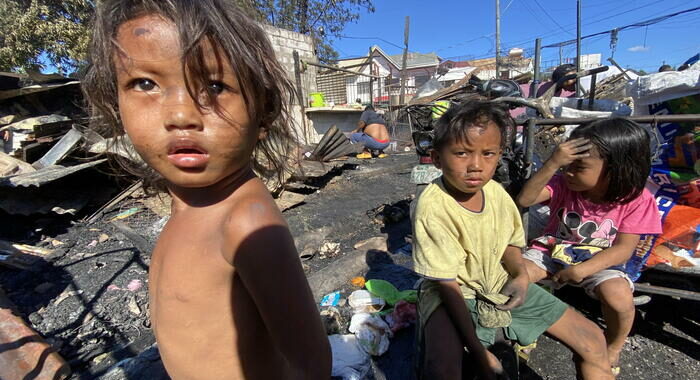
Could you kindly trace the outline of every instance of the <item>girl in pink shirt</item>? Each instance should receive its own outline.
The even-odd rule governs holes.
[[[655,200],[649,191],[644,188],[651,164],[650,141],[648,133],[636,123],[622,118],[613,118],[593,122],[576,128],[567,142],[561,144],[538,172],[530,178],[516,200],[520,206],[527,207],[539,203],[549,204],[551,215],[543,236],[533,240],[530,248],[524,255],[530,280],[536,282],[547,278],[560,285],[569,283],[584,287],[587,292],[600,300],[607,327],[606,334],[608,353],[614,373],[619,372],[618,364],[620,353],[634,321],[633,283],[623,266],[631,257],[642,235],[661,234],[661,221]],[[562,167],[563,173],[555,175]]]

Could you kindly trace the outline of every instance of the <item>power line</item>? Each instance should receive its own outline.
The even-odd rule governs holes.
[[[566,33],[571,34],[573,35],[574,34],[569,31],[568,31],[561,26],[546,10],[539,2],[538,0],[534,0],[534,1],[536,4],[551,21],[555,24],[563,31]]]
[[[515,45],[529,43],[534,43],[535,38],[538,37],[543,39],[558,34],[557,29],[556,28],[536,35],[534,35],[525,39],[509,42],[510,44]],[[636,10],[648,7],[649,6],[654,5],[660,2],[659,0],[654,1],[640,6],[630,10],[624,11],[607,17],[591,20],[593,21],[585,22],[583,23],[583,27],[586,27],[612,17],[618,16]],[[609,11],[625,8],[626,4],[622,6],[613,8]],[[610,11],[595,15],[598,16],[609,13]]]
[[[496,34],[494,33],[490,33],[492,34],[483,35],[476,38],[461,42],[452,45],[447,47],[441,48],[436,50],[436,52],[453,48],[473,42],[482,39],[489,39],[489,40]]]
[[[523,2],[520,3],[529,14],[539,23],[544,24],[544,23],[540,18],[540,17],[537,12],[536,12],[532,9],[528,3],[523,1]]]
[[[625,11],[605,17],[591,21],[591,22],[587,23],[587,25],[591,25],[597,23],[625,14],[654,5],[655,5],[662,2],[663,1],[654,1],[654,2],[644,5]],[[668,9],[667,10],[677,7],[677,5]]]
[[[379,37],[362,37],[350,36],[342,35],[338,37],[341,38],[352,39],[373,40],[378,40],[386,43],[392,46],[396,47],[403,50],[403,46],[400,46],[384,39]]]
[[[614,30],[618,30],[618,32],[623,30],[636,28],[643,27],[655,24],[676,16],[700,10],[700,7],[697,7],[685,10],[662,16],[647,20],[604,31],[588,35],[581,37],[582,40],[593,37],[610,33]],[[576,43],[576,39],[574,39],[562,42],[541,47],[543,48],[548,48],[564,46],[570,45]]]
[[[527,43],[534,43],[535,38],[544,38],[556,35],[559,33],[557,28],[555,28],[523,39],[512,41],[506,41],[512,47],[518,47],[518,45],[524,45]],[[482,39],[494,37],[494,33],[485,35],[465,41],[453,44],[452,45],[434,50],[437,52],[454,48]],[[651,3],[645,4],[639,7],[610,16],[612,17],[656,4],[660,0],[656,0]],[[524,9],[539,21],[540,19],[532,9],[525,3],[523,3]],[[597,19],[583,25],[584,27],[601,21],[603,19]],[[553,20],[555,24],[557,24],[558,28],[569,34],[574,34],[569,32],[562,28],[562,26]],[[506,6],[506,11],[513,2],[513,0]],[[625,7],[624,4],[623,6],[614,8],[612,9],[621,9]],[[552,18],[548,13],[547,15]]]
[[[506,6],[502,13],[504,16],[505,14],[508,10],[512,4],[514,0],[511,0]]]

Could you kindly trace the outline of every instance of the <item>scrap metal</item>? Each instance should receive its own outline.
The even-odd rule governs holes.
[[[349,139],[334,125],[324,134],[321,140],[311,154],[311,159],[322,161],[327,161],[344,156],[351,153],[355,152],[356,147],[351,144]]]
[[[25,187],[34,186],[38,187],[90,167],[93,167],[107,161],[107,159],[101,159],[92,161],[72,166],[53,165],[31,173],[27,173],[3,178],[0,178],[0,187]]]

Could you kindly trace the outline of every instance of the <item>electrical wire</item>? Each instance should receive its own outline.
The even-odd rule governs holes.
[[[503,11],[502,14],[502,15],[506,15],[505,14],[508,10],[514,1],[515,0],[511,0],[506,6]]]
[[[564,32],[573,35],[575,34],[569,31],[568,31],[561,26],[546,10],[539,2],[538,0],[533,0],[536,4],[550,20]]]
[[[403,49],[404,47],[391,42],[379,37],[362,37],[352,36],[340,35],[339,38],[353,39],[370,40],[378,40],[386,43],[392,46],[396,47],[400,49]]]
[[[608,30],[588,35],[581,37],[582,40],[601,35],[607,34],[611,32],[615,29],[621,31],[629,29],[633,29],[643,27],[655,24],[676,16],[700,10],[700,7],[696,7],[694,8],[688,9],[670,14],[639,22]],[[550,48],[555,47],[564,46],[576,43],[576,39],[572,39],[558,43],[542,46],[542,48]]]
[[[556,28],[551,30],[531,36],[521,40],[507,42],[508,44],[515,45],[530,43],[534,43],[536,37],[542,39],[558,34],[557,30]],[[584,28],[609,18],[621,15],[639,9],[645,8],[649,6],[654,5],[660,2],[659,0],[656,0],[650,3],[644,4],[638,7],[612,15],[605,17],[602,19],[595,19],[589,22],[583,23],[582,27]],[[611,11],[620,9],[624,8],[629,4],[626,4],[621,6],[613,8],[605,12],[598,14],[593,17],[598,16],[605,14],[607,15]],[[668,9],[671,9],[679,6],[678,5],[675,6]],[[587,8],[584,5],[583,8]]]

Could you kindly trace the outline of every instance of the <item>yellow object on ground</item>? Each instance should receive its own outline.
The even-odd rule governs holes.
[[[124,219],[139,212],[139,209],[134,207],[127,210],[116,215],[116,216],[109,220],[110,222],[113,221]]]
[[[357,153],[356,158],[361,159],[371,159],[372,157],[373,156],[369,153],[364,152],[359,154],[358,155]]]
[[[384,153],[379,154],[377,157],[380,158],[386,158],[388,155]]]
[[[518,357],[519,358],[526,362],[529,360],[530,354],[536,347],[537,346],[537,342],[535,342],[529,345],[523,346],[519,344],[516,341],[514,348]]]
[[[361,276],[359,276],[351,279],[351,281],[350,281],[352,285],[357,287],[362,288],[365,286],[365,278]]]

